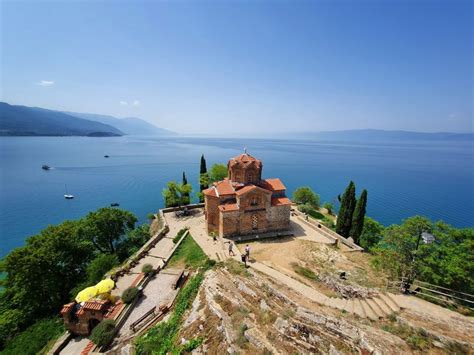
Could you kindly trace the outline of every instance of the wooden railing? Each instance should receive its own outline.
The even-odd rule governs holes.
[[[447,305],[460,305],[474,311],[474,295],[440,286],[418,280],[416,280],[411,283],[409,290],[409,294],[430,300],[436,303],[441,303]],[[408,282],[408,278],[402,278],[399,280],[388,282],[388,289],[394,291],[404,291],[405,286]]]

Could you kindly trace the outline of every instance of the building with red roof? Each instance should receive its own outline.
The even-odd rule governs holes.
[[[203,191],[205,199],[205,214],[208,233],[214,232],[223,237],[228,237],[285,230],[289,229],[291,202],[286,196],[286,188],[279,178],[262,179],[263,163],[249,154],[245,153],[228,160],[228,177],[221,181],[215,183],[210,187]]]

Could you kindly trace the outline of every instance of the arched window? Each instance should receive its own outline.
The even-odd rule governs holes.
[[[248,173],[247,176],[247,182],[249,183],[253,182],[253,175],[252,173]]]

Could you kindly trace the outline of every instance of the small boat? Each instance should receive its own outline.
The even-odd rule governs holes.
[[[116,207],[120,206],[120,204],[115,202],[116,203],[111,203],[110,206],[112,207]]]
[[[109,155],[104,155],[104,158],[109,158]]]
[[[74,199],[74,195],[70,194],[68,194],[67,187],[67,185],[65,185],[65,189],[66,193],[64,194],[64,198],[67,199]]]
[[[44,170],[51,170],[51,167],[47,165],[43,165],[42,168]]]

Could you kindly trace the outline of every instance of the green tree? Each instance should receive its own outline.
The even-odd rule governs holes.
[[[350,231],[350,235],[353,239],[356,244],[359,244],[360,236],[362,232],[364,224],[364,220],[366,212],[367,196],[367,191],[365,188],[362,192],[360,197],[357,202],[352,218],[352,222]]]
[[[166,188],[164,189],[162,194],[165,200],[165,207],[180,207],[186,205],[192,190],[191,184],[182,185],[184,184],[179,184],[174,181],[169,181]]]
[[[313,208],[318,208],[320,203],[320,199],[318,194],[316,194],[310,187],[304,186],[306,187],[301,187],[297,188],[293,194],[293,202],[303,205],[308,205],[312,207]]]
[[[198,195],[200,199],[200,202],[203,202],[204,200],[202,193],[202,191],[209,187],[209,177],[207,171],[206,161],[203,154],[202,156],[201,156],[200,165],[199,183],[200,185],[200,195]]]
[[[85,240],[78,231],[81,225],[77,222],[68,221],[56,226],[49,226],[38,235],[28,238],[25,246],[13,250],[5,257],[2,263],[2,270],[6,272],[5,289],[1,296],[3,304],[0,308],[1,318],[5,315],[4,311],[8,313],[17,312],[19,316],[29,321],[56,313],[61,306],[69,300],[69,291],[77,284],[84,280],[88,263],[94,256],[94,249],[89,241]]]
[[[227,177],[227,167],[223,164],[213,164],[211,167],[209,174],[209,181],[210,183],[220,181]]]
[[[376,266],[386,271],[392,278],[397,279],[401,277],[411,277],[416,276],[416,272],[419,268],[419,264],[422,262],[422,258],[416,257],[423,254],[429,246],[424,246],[421,241],[419,246],[420,250],[416,251],[418,240],[422,232],[431,232],[432,228],[432,224],[430,220],[424,217],[418,216],[414,216],[403,221],[402,225],[392,225],[386,228],[382,239],[377,246],[373,250],[376,255],[374,262]]]
[[[190,199],[190,193],[184,193],[183,197],[184,197],[183,201],[185,205],[190,204],[191,200]],[[184,171],[183,170],[182,180],[182,184],[183,186],[188,185],[188,182]]]
[[[86,269],[88,282],[90,285],[95,284],[102,280],[105,274],[120,263],[116,255],[110,254],[100,254],[90,262]]]
[[[116,252],[119,261],[123,261],[136,252],[148,241],[151,236],[150,231],[150,226],[145,223],[138,227],[128,232],[126,238],[123,239],[117,247]]]
[[[382,238],[383,237],[384,227],[383,225],[371,218],[366,216],[364,222],[363,229],[359,241],[359,245],[369,252],[372,248],[377,245]]]
[[[354,211],[356,203],[355,190],[355,185],[353,181],[350,182],[341,198],[341,204],[339,212],[337,217],[336,230],[337,233],[347,238],[350,232],[352,222],[352,218]]]
[[[42,319],[37,321],[20,334],[11,340],[2,352],[2,355],[32,355],[44,353],[42,350],[47,344],[50,339],[55,339],[65,332],[63,321],[58,317],[52,318]]]
[[[99,252],[106,253],[115,253],[117,245],[125,236],[129,231],[133,230],[137,219],[135,215],[128,211],[120,209],[106,207],[90,213],[82,220],[82,232],[85,238],[91,242]]]

